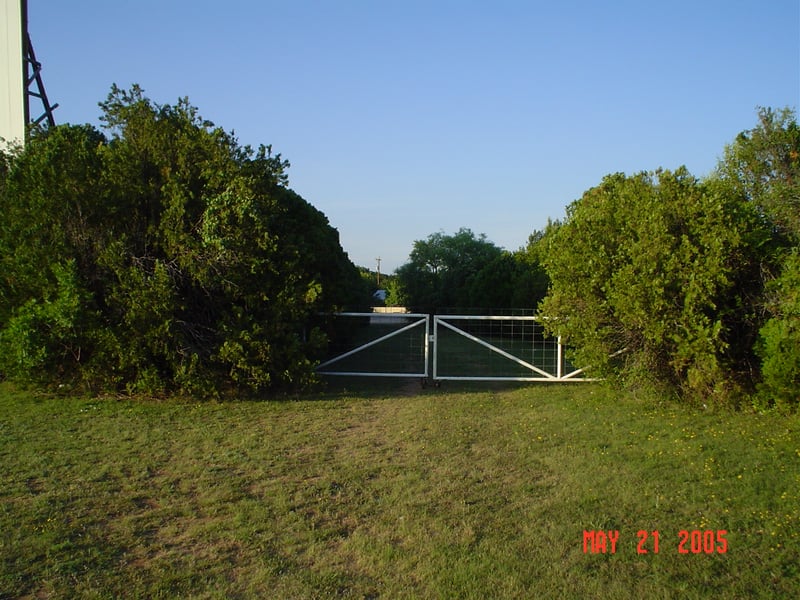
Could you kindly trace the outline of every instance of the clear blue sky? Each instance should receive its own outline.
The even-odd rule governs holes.
[[[800,0],[526,1],[186,0],[29,0],[29,28],[51,102],[58,102],[57,122],[100,124],[98,102],[106,98],[112,83],[125,87],[137,82],[156,103],[172,103],[186,95],[204,117],[237,135],[242,144],[269,144],[291,162],[290,186],[327,216],[354,263],[374,268],[378,256],[386,273],[406,262],[414,240],[467,227],[511,251],[525,245],[529,233],[564,215],[565,207],[608,174],[685,166],[697,176],[707,175],[738,132],[756,125],[756,106],[799,108],[800,100]]]

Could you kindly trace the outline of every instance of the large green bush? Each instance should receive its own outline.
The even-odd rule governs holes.
[[[757,349],[762,362],[763,381],[756,399],[756,405],[760,408],[778,407],[783,408],[796,408],[800,402],[800,248],[795,248],[783,263],[783,271],[779,277],[768,285],[768,299],[771,317],[760,330],[760,337]]]
[[[311,380],[315,355],[325,338],[308,325],[311,314],[360,300],[361,280],[324,215],[286,187],[286,163],[264,146],[255,152],[200,117],[186,99],[163,107],[146,99],[138,87],[126,92],[115,87],[101,107],[110,138],[90,126],[59,126],[33,136],[22,152],[5,158],[0,204],[3,215],[0,237],[0,370],[17,379],[133,391],[181,390],[211,395],[230,385],[255,390],[301,385]]]
[[[800,132],[793,111],[760,109],[758,126],[739,135],[726,151],[716,170],[702,182],[684,170],[609,176],[569,207],[566,221],[546,235],[545,264],[553,285],[541,307],[551,332],[565,336],[574,349],[575,361],[616,382],[653,384],[703,401],[736,402],[758,388],[755,404],[761,408],[776,406],[796,408],[800,403],[800,258]]]
[[[754,309],[738,282],[750,278],[753,267],[749,245],[758,235],[759,221],[746,204],[725,193],[722,186],[701,183],[683,168],[674,172],[664,171],[627,176],[620,174],[609,176],[569,207],[566,221],[549,236],[545,263],[552,282],[551,291],[540,307],[551,331],[562,336],[575,348],[575,361],[592,366],[597,374],[623,381],[647,381],[697,396],[727,400],[742,384],[735,358],[750,353],[750,340],[741,338],[742,323]]]

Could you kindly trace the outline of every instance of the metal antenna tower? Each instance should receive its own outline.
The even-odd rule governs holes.
[[[45,121],[49,127],[55,126],[53,111],[57,108],[58,104],[51,105],[47,96],[41,74],[42,65],[36,58],[28,28],[28,21],[27,0],[21,0],[21,8],[23,32],[23,53],[25,76],[25,122],[37,125]],[[30,112],[31,98],[36,98],[41,101],[43,110],[42,114],[33,120]]]
[[[51,105],[48,99],[44,86],[41,74],[42,66],[40,62],[36,59],[29,33],[26,31],[24,55],[26,74],[26,88],[27,100],[25,104],[26,115],[25,116],[26,122],[32,122],[35,126],[46,120],[48,127],[55,127],[55,122],[53,112],[58,106],[58,103]],[[43,113],[37,118],[32,120],[30,113],[30,98],[37,98],[41,100],[43,109]]]

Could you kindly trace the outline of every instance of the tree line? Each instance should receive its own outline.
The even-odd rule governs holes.
[[[341,248],[338,235],[323,214],[287,187],[287,162],[268,147],[241,147],[233,136],[203,119],[185,98],[174,105],[156,105],[136,86],[127,91],[114,87],[101,108],[105,133],[89,125],[63,125],[33,133],[23,150],[3,154],[0,166],[0,373],[23,382],[126,392],[182,392],[209,396],[231,389],[259,392],[302,386],[312,380],[315,361],[327,342],[323,333],[309,324],[311,315],[353,303],[368,303],[359,272]]]
[[[328,343],[325,332],[314,325],[317,313],[374,303],[372,273],[351,263],[326,217],[288,187],[288,162],[266,145],[254,150],[200,116],[185,98],[174,105],[155,105],[137,85],[126,91],[115,86],[102,106],[102,130],[88,125],[63,125],[33,132],[24,148],[0,153],[0,375],[17,381],[99,391],[182,392],[213,397],[228,390],[271,391],[308,385]],[[450,236],[440,231],[414,243],[407,263],[382,281],[392,303],[427,312],[446,307],[539,309],[549,332],[569,341],[578,364],[590,365],[596,374],[625,386],[643,386],[697,401],[797,408],[800,385],[800,135],[794,110],[759,109],[757,125],[733,139],[712,175],[699,179],[684,169],[609,175],[568,207],[565,218],[531,234],[526,247],[508,252],[465,227]]]
[[[450,236],[440,233],[415,243],[408,262],[398,270],[399,299],[413,306],[471,306],[476,307],[537,306],[550,334],[559,335],[571,345],[575,363],[590,366],[595,374],[629,387],[647,388],[699,402],[738,405],[752,401],[758,408],[782,407],[795,408],[800,404],[800,135],[794,110],[759,109],[757,126],[736,136],[712,174],[700,180],[683,168],[633,174],[610,174],[567,208],[566,218],[532,235],[526,248],[515,252],[504,251],[466,229]]]

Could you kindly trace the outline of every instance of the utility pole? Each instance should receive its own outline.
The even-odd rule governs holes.
[[[380,287],[380,267],[381,259],[379,256],[377,259],[376,257],[377,265],[377,285],[379,289]]]

